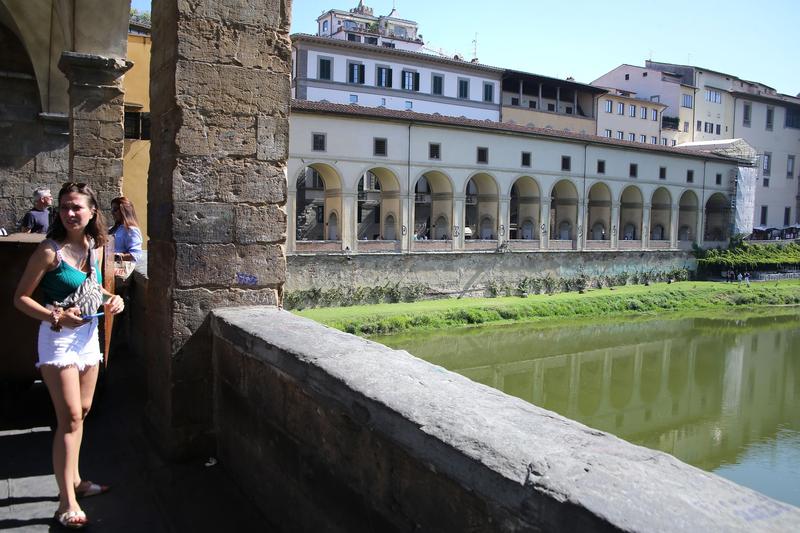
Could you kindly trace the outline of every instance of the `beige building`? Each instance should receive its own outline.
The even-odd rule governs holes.
[[[732,221],[730,177],[738,175],[737,161],[726,157],[659,145],[632,143],[594,136],[511,124],[317,102],[293,101],[290,123],[289,196],[287,206],[289,222],[289,253],[538,250],[649,250],[690,249],[693,242],[714,246],[727,242]]]
[[[646,144],[659,144],[665,146],[675,146],[677,142],[671,130],[662,130],[662,114],[667,105],[636,97],[635,93],[618,89],[606,88],[608,93],[600,97],[598,102],[597,123],[597,135],[618,140]]]

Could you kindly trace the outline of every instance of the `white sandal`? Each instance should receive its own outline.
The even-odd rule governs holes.
[[[70,529],[81,529],[88,525],[88,520],[85,513],[82,511],[69,511],[62,513],[56,511],[54,518],[62,527]]]

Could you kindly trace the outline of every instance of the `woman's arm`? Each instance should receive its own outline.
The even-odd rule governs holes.
[[[104,296],[108,297],[104,303],[105,310],[110,314],[115,315],[121,312],[124,308],[124,302],[121,297],[108,291],[105,287],[101,285],[101,291]],[[98,249],[99,259],[99,264],[104,264],[104,257],[105,249],[101,247]],[[108,273],[108,275],[113,275],[113,273]]]
[[[139,262],[142,252],[142,244],[143,240],[141,232],[138,227],[132,227],[130,228],[122,228],[126,235],[125,242],[126,246],[124,251],[118,252],[115,253],[115,259],[125,261]]]
[[[51,312],[35,300],[32,295],[46,272],[51,268],[55,261],[55,251],[47,242],[43,242],[36,249],[30,258],[19,282],[14,297],[14,304],[17,309],[28,316],[37,320],[48,321],[51,317]]]

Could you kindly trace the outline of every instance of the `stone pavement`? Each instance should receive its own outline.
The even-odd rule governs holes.
[[[107,494],[82,500],[82,506],[91,521],[90,531],[158,533],[192,531],[271,531],[275,530],[219,464],[207,468],[202,462],[191,464],[170,464],[161,459],[144,433],[142,425],[145,396],[141,369],[134,358],[122,355],[112,361],[99,386],[92,411],[87,419],[81,459],[81,472],[86,479],[112,485],[112,490]],[[5,399],[0,424],[0,530],[23,532],[61,531],[52,520],[57,504],[57,487],[53,476],[50,455],[52,436],[50,425],[55,421],[46,388],[38,381],[29,390]]]

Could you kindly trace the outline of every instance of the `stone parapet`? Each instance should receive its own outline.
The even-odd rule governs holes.
[[[390,348],[331,329],[274,308],[216,309],[213,316],[214,420],[220,461],[261,508],[289,531],[359,532],[364,531],[583,531],[793,531],[800,525],[800,510],[680,462],[670,455],[636,446]]]

